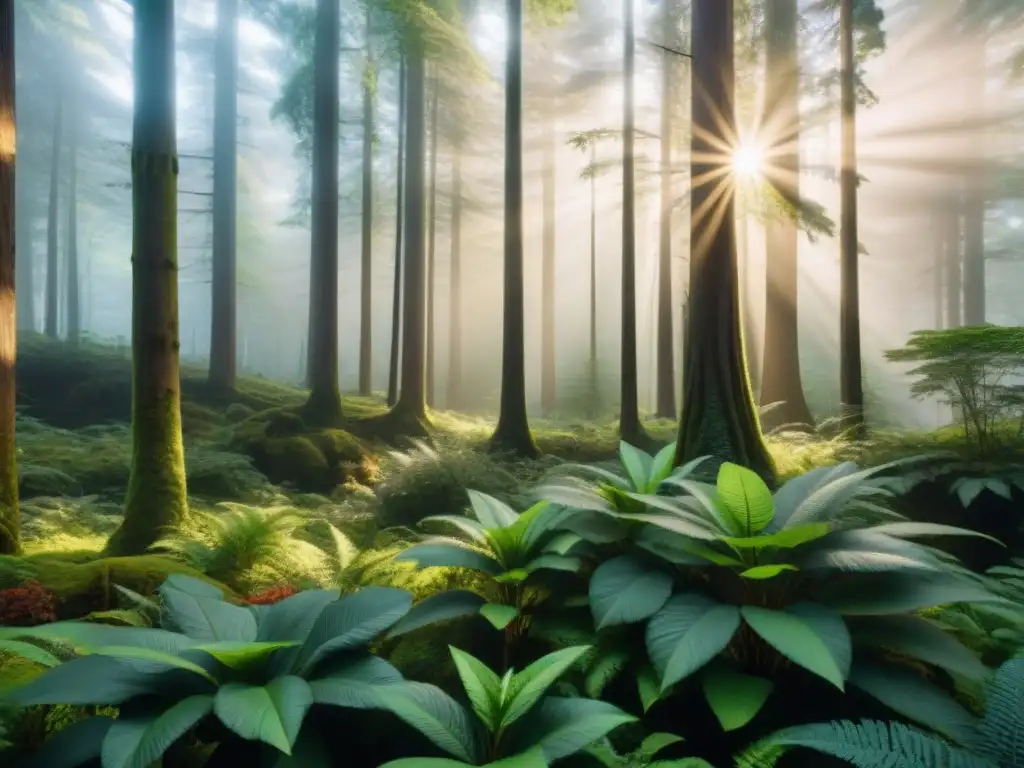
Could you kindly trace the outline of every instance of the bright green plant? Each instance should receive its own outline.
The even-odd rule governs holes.
[[[474,518],[450,515],[435,516],[424,519],[423,524],[442,524],[456,528],[463,537],[435,537],[409,548],[395,558],[400,562],[416,562],[418,567],[441,566],[469,569],[483,575],[485,597],[468,590],[453,590],[440,593],[421,602],[393,629],[393,635],[441,620],[478,613],[506,634],[506,649],[527,627],[531,612],[546,593],[535,587],[544,571],[578,572],[582,566],[581,558],[571,553],[583,542],[580,536],[556,528],[570,513],[542,501],[520,514],[502,502],[483,493],[468,491]]]
[[[586,646],[560,650],[544,656],[517,673],[510,669],[502,677],[474,657],[455,648],[450,650],[471,706],[471,713],[434,686],[408,683],[387,690],[384,694],[388,709],[420,731],[456,759],[436,759],[414,758],[390,762],[383,768],[421,768],[455,766],[490,765],[520,768],[544,768],[552,762],[576,753],[620,726],[637,719],[608,703],[589,699],[546,696],[546,692],[587,650]]]
[[[306,590],[271,606],[236,606],[225,601],[220,591],[204,582],[175,574],[159,590],[168,629],[142,629],[81,622],[61,622],[34,628],[4,630],[0,638],[60,638],[75,645],[81,655],[64,663],[24,639],[6,639],[5,650],[15,650],[52,668],[11,693],[14,702],[24,706],[41,704],[110,705],[120,707],[117,719],[96,716],[81,722],[67,738],[48,741],[38,761],[47,766],[74,765],[99,757],[104,768],[149,768],[171,745],[208,718],[215,718],[236,738],[265,743],[268,755],[304,753],[318,734],[302,725],[311,707],[384,708],[377,695],[386,687],[403,679],[390,664],[368,653],[366,645],[404,616],[411,606],[411,596],[402,590],[371,587],[339,600],[336,591]],[[217,748],[229,751],[234,747],[229,738]]]
[[[574,486],[547,485],[541,492],[549,500],[590,510],[591,517],[571,517],[566,524],[583,537],[627,547],[626,553],[608,559],[595,570],[589,584],[589,604],[598,630],[646,621],[646,649],[657,673],[659,693],[699,672],[706,699],[726,731],[744,726],[760,711],[774,687],[769,676],[785,664],[797,664],[842,690],[852,684],[907,717],[958,739],[970,728],[971,718],[958,704],[893,657],[908,657],[971,680],[982,680],[988,671],[971,652],[915,611],[950,603],[1000,601],[982,583],[943,552],[907,540],[920,536],[980,534],[943,525],[907,522],[881,504],[894,494],[876,474],[885,467],[858,471],[852,463],[816,469],[788,482],[773,495],[755,473],[728,462],[719,470],[717,486],[682,477],[666,480],[687,495],[674,497],[634,494],[629,499],[644,503],[644,512],[622,511],[597,490]],[[765,671],[769,678],[738,672],[737,667]]]
[[[985,715],[963,747],[952,746],[930,734],[896,723],[865,721],[858,723],[847,721],[796,726],[773,734],[760,742],[760,753],[769,759],[760,762],[758,768],[772,768],[785,751],[799,747],[810,749],[842,759],[859,768],[1017,768],[1024,755],[1024,658],[1007,662],[998,669],[988,691]]]
[[[626,755],[620,755],[606,738],[584,750],[602,765],[608,768],[714,768],[703,759],[691,757],[669,760],[657,760],[657,755],[669,747],[682,741],[681,736],[665,733],[654,733],[646,737],[636,749]]]

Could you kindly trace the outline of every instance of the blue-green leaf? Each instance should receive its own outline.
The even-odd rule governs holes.
[[[620,441],[620,458],[634,488],[642,492],[646,490],[652,467],[652,456],[624,441]]]
[[[482,739],[474,721],[466,710],[442,690],[434,686],[420,683],[407,682],[383,687],[380,692],[381,705],[422,734],[437,746],[455,757],[472,765],[476,764],[483,751]]]
[[[757,634],[787,658],[830,682],[841,690],[845,690],[845,683],[852,655],[852,644],[846,624],[839,615],[823,607],[808,603],[793,605],[780,611],[766,609],[754,606],[742,606],[741,611],[743,618]]]
[[[497,731],[500,721],[502,700],[502,683],[497,674],[475,657],[454,647],[448,647],[468,698],[475,713],[492,733]]]
[[[702,674],[702,681],[704,693],[709,705],[725,732],[736,730],[746,725],[760,712],[772,691],[774,686],[771,680],[739,673],[722,664],[709,666]]]
[[[113,718],[102,716],[93,716],[73,723],[60,729],[42,744],[39,750],[19,763],[19,768],[78,768],[100,758],[104,740],[114,722]]]
[[[513,509],[496,498],[474,490],[467,491],[474,514],[485,529],[496,529],[507,528],[515,524],[519,516]]]
[[[417,568],[436,567],[454,567],[480,571],[492,575],[500,573],[503,569],[499,562],[485,553],[454,540],[449,543],[441,543],[438,539],[433,542],[415,545],[398,554],[394,559],[398,562],[416,562]]]
[[[214,698],[210,695],[197,695],[188,697],[176,702],[158,714],[150,716],[120,716],[109,729],[103,742],[102,751],[103,768],[149,768],[160,760],[166,750],[212,711]]]
[[[284,641],[304,641],[312,628],[317,618],[326,607],[340,599],[337,590],[314,589],[302,591],[269,606],[259,622],[256,640],[273,642]]]
[[[316,679],[309,681],[314,703],[354,709],[374,709],[380,707],[380,688],[404,682],[401,673],[389,663],[378,657],[367,654],[350,660],[346,659],[325,664],[321,672]]]
[[[973,681],[982,681],[987,677],[989,671],[975,654],[936,624],[922,616],[895,616],[871,617],[857,621],[853,633],[858,645],[871,646],[881,648],[915,658]]]
[[[264,687],[238,683],[229,683],[218,689],[214,702],[214,710],[217,716],[226,727],[244,739],[261,741],[273,746],[285,754],[290,754],[306,714],[313,701],[313,695],[309,684],[301,678],[289,675],[274,679]]]
[[[161,595],[172,623],[188,637],[201,641],[233,641],[250,642],[255,640],[257,632],[256,622],[252,613],[243,607],[232,605],[219,598],[201,596],[175,588],[162,590]]]
[[[467,590],[448,590],[430,596],[414,606],[409,612],[392,627],[389,636],[398,636],[434,623],[478,614],[487,600],[475,593]]]
[[[559,650],[542,657],[514,676],[505,700],[505,705],[501,721],[501,728],[507,728],[528,712],[539,700],[546,690],[584,654],[590,650],[590,646],[578,646]]]
[[[676,443],[672,442],[660,449],[653,459],[650,469],[649,477],[643,492],[651,493],[655,492],[660,485],[672,472],[676,449]]]
[[[502,630],[518,616],[518,611],[514,606],[495,603],[486,603],[479,608],[479,613],[498,630]]]
[[[737,606],[719,603],[695,592],[674,595],[647,625],[646,642],[648,653],[661,678],[662,691],[701,668],[724,650],[740,625],[740,610]]]
[[[652,567],[637,558],[626,555],[607,560],[599,566],[591,577],[589,588],[590,604],[598,629],[619,624],[637,623],[653,615],[663,606],[670,596],[672,587],[672,575],[663,570]]]
[[[547,697],[542,700],[528,721],[530,727],[523,729],[530,746],[541,746],[547,761],[553,762],[572,755],[624,724],[636,721],[635,717],[626,713],[609,703],[590,699],[578,698]]]

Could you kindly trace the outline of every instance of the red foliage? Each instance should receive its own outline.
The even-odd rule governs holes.
[[[298,593],[298,589],[289,585],[271,587],[246,598],[247,603],[253,605],[268,605],[273,604]]]
[[[57,620],[54,595],[37,581],[28,581],[21,586],[0,590],[0,626],[34,626]]]

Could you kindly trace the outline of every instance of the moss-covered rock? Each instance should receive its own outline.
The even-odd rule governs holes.
[[[0,588],[12,587],[31,580],[38,581],[58,599],[56,609],[59,620],[79,618],[98,610],[108,610],[118,605],[118,594],[113,585],[120,585],[142,594],[152,594],[170,574],[183,574],[208,581],[230,593],[226,588],[176,560],[160,555],[148,555],[131,557],[99,558],[95,552],[47,553],[20,557],[0,556]]]
[[[229,404],[225,410],[224,415],[227,422],[233,424],[239,423],[249,418],[255,414],[253,409],[241,403],[235,402]]]

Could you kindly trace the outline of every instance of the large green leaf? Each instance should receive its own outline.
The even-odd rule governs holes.
[[[672,442],[662,448],[658,452],[653,458],[649,473],[647,485],[643,490],[649,493],[655,492],[663,481],[672,473],[676,450],[676,443]]]
[[[820,601],[844,615],[884,615],[905,613],[950,604],[975,602],[979,603],[1004,602],[981,585],[956,574],[935,573],[926,571],[911,572],[903,571],[888,573],[864,573],[855,581],[838,583],[822,591]]]
[[[590,646],[576,646],[555,651],[535,661],[513,677],[506,696],[504,710],[502,714],[501,727],[507,728],[522,717],[534,707],[546,690],[584,654],[591,650]]]
[[[638,693],[644,713],[648,712],[650,708],[662,698],[663,694],[658,673],[651,664],[645,662],[637,672],[636,679]]]
[[[181,591],[199,597],[204,597],[214,599],[223,599],[223,590],[204,580],[182,574],[170,574],[161,586],[158,591],[162,598],[168,590],[174,590]]]
[[[165,664],[149,661],[134,662],[103,655],[88,655],[70,660],[36,677],[23,686],[11,692],[12,699],[21,706],[44,704],[95,705],[119,705],[137,696],[159,692],[161,685],[160,674],[174,667]]]
[[[642,492],[646,491],[652,468],[652,456],[624,441],[620,441],[619,451],[621,461],[627,473],[634,488],[638,491]]]
[[[178,669],[186,671],[203,678],[211,683],[216,684],[217,680],[202,666],[180,656],[149,649],[130,646],[104,646],[91,650],[92,654],[112,657],[124,663],[135,665],[143,664],[148,668],[169,670]]]
[[[737,672],[723,664],[713,664],[705,669],[702,675],[702,684],[705,696],[712,711],[725,731],[736,730],[746,725],[760,712],[772,691],[774,686],[770,680]]]
[[[812,492],[825,483],[847,474],[857,471],[857,466],[851,462],[846,462],[836,466],[818,467],[791,479],[775,492],[774,499],[775,514],[772,523],[768,526],[768,531],[777,531],[782,529],[799,506]]]
[[[741,611],[743,618],[757,634],[787,658],[830,682],[841,690],[845,690],[845,683],[852,657],[852,644],[846,624],[839,615],[823,607],[808,603],[801,603],[781,611],[771,610],[753,606],[742,606]]]
[[[476,764],[483,752],[482,738],[474,721],[466,710],[442,690],[434,686],[420,683],[407,682],[380,688],[380,704],[419,732],[444,751],[469,764]]]
[[[768,580],[776,577],[785,572],[799,571],[799,568],[790,564],[780,563],[782,564],[768,564],[752,567],[742,571],[739,575],[743,578],[754,580]]]
[[[259,642],[248,643],[228,641],[202,644],[191,650],[207,653],[229,668],[237,670],[245,670],[262,664],[279,650],[295,647],[299,644],[295,641]]]
[[[449,525],[458,529],[464,534],[477,543],[482,544],[486,542],[485,528],[481,523],[468,517],[456,515],[439,515],[424,517],[420,522],[421,527],[431,524]]]
[[[17,640],[0,640],[0,653],[10,654],[49,668],[59,665],[60,661],[56,656],[34,644]]]
[[[544,698],[535,709],[520,734],[519,748],[537,746],[541,747],[548,762],[553,762],[574,754],[624,724],[636,721],[635,717],[606,702],[582,698],[549,697]]]
[[[431,542],[415,545],[398,554],[394,559],[399,562],[416,562],[417,568],[436,567],[454,567],[475,570],[492,575],[502,572],[503,568],[499,562],[485,553],[453,540],[449,543],[442,543],[437,538]]]
[[[397,669],[383,659],[368,654],[352,660],[344,660],[325,664],[320,674],[316,679],[309,681],[314,703],[354,709],[374,709],[380,707],[380,688],[404,682],[401,674]]]
[[[171,622],[187,636],[201,642],[212,641],[231,641],[250,642],[255,640],[257,632],[256,622],[252,613],[243,607],[232,605],[218,598],[200,596],[178,589],[165,589],[161,594]]]
[[[977,724],[973,716],[951,697],[928,682],[914,671],[894,665],[879,665],[859,661],[853,667],[849,680],[851,684],[869,694],[900,715],[940,733],[961,744],[969,744],[975,739]]]
[[[328,605],[317,618],[300,652],[296,664],[306,673],[332,654],[364,646],[393,625],[407,614],[412,604],[412,596],[404,590],[384,587],[364,587],[360,591]]]
[[[301,591],[270,606],[259,622],[256,641],[304,641],[312,628],[317,618],[324,609],[339,598],[339,593],[335,590],[324,590],[317,589]]]
[[[536,490],[536,494],[552,503],[573,509],[596,512],[609,515],[615,513],[615,508],[608,500],[590,488],[579,485],[570,478],[562,478],[559,482],[543,485]]]
[[[793,549],[826,536],[830,531],[829,525],[825,523],[808,523],[779,531],[774,533],[765,533],[760,535],[744,537],[721,537],[721,541],[738,550],[748,549],[759,550],[772,548],[779,549]]]
[[[717,484],[718,498],[736,522],[745,536],[750,536],[761,531],[771,522],[773,515],[773,500],[771,492],[762,479],[752,470],[730,462],[724,462],[719,469]]]
[[[893,522],[872,526],[869,530],[875,533],[881,533],[898,538],[911,538],[937,536],[967,536],[984,538],[998,544],[1003,545],[999,540],[989,535],[968,529],[952,526],[933,523],[907,521],[909,522]]]
[[[858,646],[873,646],[909,656],[928,663],[970,680],[983,681],[988,675],[988,670],[975,654],[933,622],[925,618],[916,616],[883,616],[860,619],[853,627],[853,636]]]
[[[737,606],[719,603],[703,595],[692,593],[674,595],[649,622],[646,631],[646,646],[651,660],[661,677],[662,691],[701,668],[724,650],[740,626],[740,611]]]
[[[671,593],[673,579],[671,574],[632,556],[625,555],[606,561],[599,566],[591,577],[589,588],[590,605],[598,629],[620,624],[636,623],[653,615],[664,605]]]
[[[196,645],[199,641],[189,638],[182,634],[161,629],[113,626],[79,621],[64,621],[32,627],[0,627],[0,639],[33,638],[59,640],[72,645],[79,649],[110,645],[142,647],[169,653],[178,653]]]
[[[214,702],[214,710],[217,716],[226,727],[245,739],[262,741],[273,746],[285,754],[290,754],[306,714],[313,701],[312,691],[308,683],[299,677],[289,675],[274,679],[264,687],[238,683],[229,683],[218,689]]]
[[[486,602],[485,598],[469,590],[448,590],[430,596],[414,606],[409,612],[392,627],[389,636],[398,636],[434,623],[479,614],[481,608]]]
[[[473,490],[466,491],[474,514],[485,529],[496,529],[507,528],[514,525],[519,516],[512,508],[492,496]]]
[[[623,517],[631,521],[646,523],[670,532],[702,541],[711,542],[717,541],[723,538],[720,534],[711,529],[708,525],[694,516],[685,517],[677,512],[658,512],[654,513],[635,513]]]
[[[212,695],[196,695],[180,700],[158,714],[146,716],[120,716],[109,729],[103,742],[102,759],[104,768],[149,768],[160,760],[166,750],[212,711],[214,699]]]
[[[104,716],[93,716],[73,723],[60,729],[52,736],[33,754],[18,763],[18,768],[78,768],[100,758],[103,742],[115,719]],[[0,757],[5,757],[0,750]]]
[[[631,530],[624,523],[612,516],[598,512],[588,511],[582,511],[574,515],[562,523],[561,527],[580,536],[585,540],[593,544],[605,544],[624,540]]]
[[[519,614],[518,610],[514,606],[497,603],[486,603],[480,607],[479,612],[492,626],[499,630],[505,629]]]
[[[637,546],[648,551],[673,564],[705,566],[711,564],[733,567],[740,567],[745,564],[733,554],[724,553],[708,545],[654,526],[646,526],[639,531],[634,541]]]
[[[693,480],[671,477],[664,482],[679,487],[692,497],[693,509],[698,511],[707,519],[717,524],[723,533],[741,537],[746,533],[724,506],[718,496],[716,486]]]
[[[450,645],[449,650],[473,710],[490,731],[496,731],[500,721],[502,698],[502,682],[495,672],[473,656]]]

